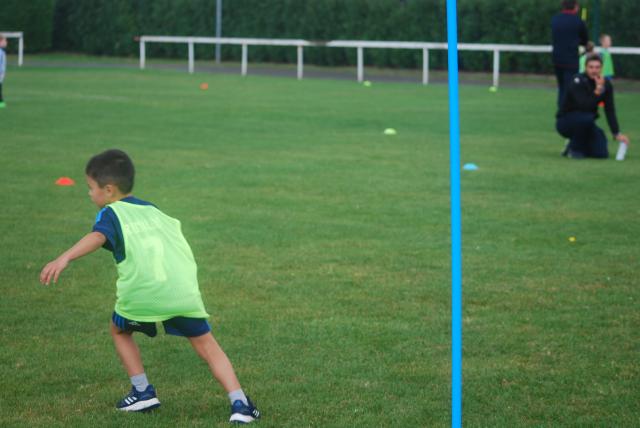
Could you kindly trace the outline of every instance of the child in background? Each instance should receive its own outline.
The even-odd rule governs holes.
[[[43,268],[39,278],[42,284],[56,283],[60,274],[70,262],[103,247],[113,253],[118,272],[117,296],[110,329],[116,350],[132,384],[132,390],[115,407],[122,411],[147,411],[160,405],[154,387],[148,382],[138,347],[133,337],[133,332],[141,332],[150,337],[157,336],[156,322],[162,322],[166,333],[187,338],[196,352],[208,363],[211,372],[228,394],[231,404],[230,422],[249,423],[260,417],[260,413],[243,392],[230,361],[211,333],[197,280],[197,267],[191,250],[181,231],[180,221],[166,215],[155,206],[132,195],[135,171],[131,159],[121,150],[108,150],[91,158],[86,167],[85,172],[91,200],[100,208],[93,229],[73,246]]]
[[[591,54],[594,52],[595,46],[593,42],[589,41],[587,43],[585,47],[585,51],[581,56],[579,60],[579,73],[584,73],[585,71],[586,58]]]
[[[602,71],[604,78],[609,80],[613,79],[615,73],[614,68],[612,57],[609,49],[612,45],[612,41],[610,35],[606,34],[602,34],[600,37],[600,43],[601,47],[599,51],[603,61],[603,69]]]
[[[7,39],[0,33],[0,108],[5,108],[6,106],[3,99],[2,91],[2,87],[4,79],[6,68],[6,55],[4,50],[7,45]]]

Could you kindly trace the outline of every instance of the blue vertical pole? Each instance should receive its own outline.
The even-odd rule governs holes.
[[[447,28],[448,50],[449,105],[450,127],[450,160],[451,228],[452,287],[452,391],[452,428],[460,428],[462,424],[462,262],[461,203],[460,167],[460,140],[459,117],[457,26],[457,15],[456,0],[447,0]]]
[[[215,37],[220,38],[222,34],[222,0],[216,0],[216,20]],[[215,46],[215,61],[219,64],[221,60],[221,46],[218,42]]]

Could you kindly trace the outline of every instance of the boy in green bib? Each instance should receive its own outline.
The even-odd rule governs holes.
[[[141,332],[151,337],[157,336],[156,322],[162,322],[167,334],[187,337],[194,349],[207,363],[213,375],[227,391],[231,404],[230,422],[249,423],[260,417],[260,413],[245,395],[228,358],[211,333],[197,280],[197,266],[190,248],[182,233],[179,221],[166,215],[155,206],[132,195],[135,171],[133,164],[127,154],[119,150],[109,150],[90,158],[85,170],[90,199],[100,208],[92,231],[56,259],[45,266],[40,275],[40,281],[47,285],[58,280],[60,273],[67,267],[69,262],[103,247],[113,253],[118,273],[116,302],[111,324],[111,332],[117,352],[131,380],[132,390],[115,406],[121,411],[147,411],[160,405],[154,387],[148,382],[137,345],[133,338],[133,332]]]
[[[605,78],[609,80],[613,79],[615,74],[613,61],[612,56],[609,50],[612,45],[612,40],[610,35],[606,34],[602,34],[600,37],[600,43],[601,47],[599,51],[603,61],[602,73]]]

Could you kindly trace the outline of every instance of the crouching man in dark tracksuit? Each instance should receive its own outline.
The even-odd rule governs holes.
[[[557,114],[556,129],[564,137],[570,140],[562,155],[577,159],[588,157],[599,158],[608,158],[608,142],[605,133],[596,124],[599,103],[604,102],[604,109],[609,127],[616,140],[629,143],[628,137],[620,132],[615,110],[613,87],[610,81],[604,79],[601,74],[602,68],[602,58],[596,54],[587,57],[585,73],[575,75],[568,88],[563,101]]]

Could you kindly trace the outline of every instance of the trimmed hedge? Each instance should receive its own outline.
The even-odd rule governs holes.
[[[0,4],[0,31],[20,31],[24,32],[25,44],[25,51],[30,52],[36,52],[50,50],[52,46],[52,29],[54,21],[53,16],[54,6],[55,0],[3,0]],[[17,51],[16,44],[9,42],[9,51],[13,52]]]
[[[636,0],[602,0],[602,13],[600,21],[601,33],[611,34],[613,45],[621,46],[640,47],[640,31],[638,30],[637,21],[640,16],[640,1]],[[614,60],[616,76],[625,77],[640,78],[640,57],[636,55],[614,55]]]
[[[138,47],[132,38],[144,34],[212,36],[215,32],[215,0],[27,0],[4,0],[0,12],[0,26],[23,27],[31,50],[53,49],[103,55],[137,55]],[[350,39],[416,41],[446,41],[445,0],[225,0],[223,6],[223,35],[231,37],[294,38],[317,40]],[[460,42],[531,44],[550,44],[550,17],[558,12],[560,0],[458,0],[459,38]],[[640,46],[640,32],[636,30],[635,20],[640,14],[640,0],[601,0],[600,30],[613,35],[614,45]],[[366,64],[384,67],[419,68],[422,60],[421,51],[369,49],[364,52]],[[504,53],[501,58],[501,71],[551,72],[550,55],[540,54]],[[305,50],[305,62],[321,65],[353,65],[356,60],[355,49],[325,48],[310,48]],[[251,47],[249,51],[251,61],[295,62],[295,48],[278,47]],[[490,70],[492,66],[492,53],[461,52],[460,67],[464,70]],[[615,55],[617,75],[640,77],[640,57]],[[150,44],[146,47],[150,56],[186,57],[186,45]],[[444,51],[433,51],[430,56],[431,68],[446,68],[446,56]],[[240,47],[223,45],[223,58],[237,60],[240,56]],[[213,58],[214,46],[196,46],[196,58]],[[54,23],[43,24],[51,17]],[[596,0],[583,0],[583,5]]]

